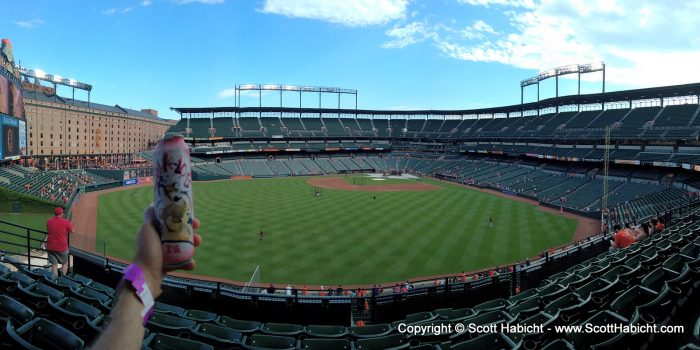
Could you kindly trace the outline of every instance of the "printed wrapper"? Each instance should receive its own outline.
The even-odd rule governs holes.
[[[163,248],[163,262],[164,268],[177,268],[185,266],[192,260],[194,253],[193,233],[194,205],[193,200],[190,152],[181,135],[166,135],[166,137],[157,144],[153,156],[154,178],[154,204],[156,217],[155,225],[160,235]]]

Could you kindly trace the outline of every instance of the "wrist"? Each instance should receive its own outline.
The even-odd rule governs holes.
[[[140,315],[144,325],[147,323],[153,311],[155,297],[149,285],[149,284],[153,285],[153,278],[148,275],[146,271],[142,270],[138,264],[133,263],[124,270],[124,280],[127,285],[132,291],[134,296],[137,296],[143,306]],[[158,294],[160,294],[160,285],[158,285]]]

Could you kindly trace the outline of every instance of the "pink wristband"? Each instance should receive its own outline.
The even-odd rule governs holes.
[[[154,300],[152,293],[145,280],[145,276],[143,271],[137,264],[131,263],[124,271],[124,279],[131,282],[131,284],[134,288],[137,295],[145,307],[141,312],[141,316],[143,317],[143,325],[146,325],[153,312]]]

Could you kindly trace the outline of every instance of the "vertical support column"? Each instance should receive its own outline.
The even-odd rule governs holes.
[[[558,93],[559,83],[558,85],[559,78],[558,80],[559,76],[558,74],[556,75],[555,76],[555,96],[558,100],[559,95]],[[559,104],[557,101],[556,109],[556,113],[560,112],[559,111]]]

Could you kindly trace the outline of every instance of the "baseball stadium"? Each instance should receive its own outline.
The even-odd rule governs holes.
[[[161,118],[154,108],[135,109],[91,101],[92,85],[19,65],[9,39],[3,39],[0,72],[0,249],[0,343],[4,349],[88,349],[117,320],[121,279],[127,278],[147,209],[153,204],[158,141],[167,135],[181,135],[188,148],[194,210],[202,243],[196,249],[194,270],[166,272],[140,344],[142,349],[604,349],[700,348],[700,82],[606,91],[606,62],[573,64],[545,70],[520,82],[520,103],[467,109],[358,108],[358,90],[338,87],[270,84],[237,84],[232,91],[233,103],[226,106],[169,106],[176,119]],[[53,271],[47,220],[62,215],[72,223],[68,243],[67,273]],[[560,91],[560,80],[579,84],[574,93]],[[632,243],[621,247],[620,234],[633,234]],[[554,81],[554,97],[539,96]],[[526,103],[525,98],[536,87],[537,99]],[[597,91],[582,93],[581,82]],[[318,98],[316,107],[302,103]],[[258,105],[244,106],[252,98]]]

